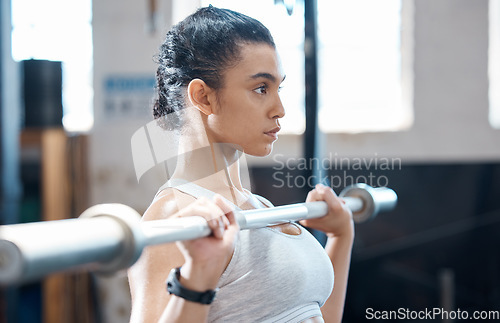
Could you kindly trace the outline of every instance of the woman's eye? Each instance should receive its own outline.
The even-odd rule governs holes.
[[[259,87],[254,90],[256,93],[261,94],[266,94],[267,92],[267,87],[264,85],[263,85]]]

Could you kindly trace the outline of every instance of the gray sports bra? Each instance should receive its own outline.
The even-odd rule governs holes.
[[[313,236],[304,228],[297,224],[302,232],[298,235],[288,235],[270,227],[240,231],[232,259],[219,280],[217,296],[210,308],[208,322],[299,322],[315,316],[321,316],[320,308],[332,293],[334,279],[333,268],[330,260],[323,248]],[[215,193],[195,184],[179,180],[170,180],[158,191],[171,187],[196,198],[203,196],[211,199]],[[267,207],[272,207],[271,202],[257,195],[253,195]]]

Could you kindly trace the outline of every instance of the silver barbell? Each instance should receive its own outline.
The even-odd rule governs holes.
[[[99,204],[89,208],[77,219],[72,219],[0,226],[0,285],[18,284],[39,279],[51,273],[72,270],[82,269],[110,273],[129,267],[136,262],[143,250],[146,246],[200,238],[210,235],[211,231],[205,219],[198,216],[151,221],[140,221],[141,217],[135,210],[122,204]],[[275,207],[235,212],[235,216],[241,230],[264,227],[290,221],[296,221],[324,216],[327,212],[327,204],[322,201],[317,202],[301,203]],[[374,188],[364,184],[356,184],[343,190],[340,195],[352,211],[354,222],[359,223],[375,217],[378,212],[392,210],[397,202],[397,195],[393,190],[384,187]]]

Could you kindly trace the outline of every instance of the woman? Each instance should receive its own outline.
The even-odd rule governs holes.
[[[278,92],[284,77],[272,36],[260,22],[238,13],[210,6],[199,10],[172,28],[161,48],[157,78],[158,96],[154,108],[154,115],[166,129],[179,131],[179,138],[177,166],[168,183],[161,187],[144,216],[144,221],[197,215],[205,218],[214,233],[210,237],[173,244],[148,247],[129,273],[133,305],[131,322],[192,322],[215,321],[240,322],[341,322],[354,230],[350,211],[331,189],[321,185],[309,192],[306,201],[326,201],[330,210],[325,217],[299,222],[303,225],[326,232],[328,239],[325,249],[300,225],[293,223],[285,223],[265,228],[240,231],[232,210],[272,207],[270,202],[244,188],[240,173],[240,152],[256,156],[269,155],[280,128],[279,121],[285,114]],[[335,268],[335,287],[333,292],[333,264]],[[168,275],[168,292],[164,286]]]

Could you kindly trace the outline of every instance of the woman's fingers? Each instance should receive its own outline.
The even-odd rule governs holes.
[[[209,199],[204,199],[204,203],[206,218],[209,224],[210,229],[212,230],[213,236],[219,239],[222,239],[226,228],[226,225],[224,221],[225,216],[223,211],[221,207],[220,207],[213,201],[207,200]]]
[[[345,204],[342,199],[338,197],[334,191],[329,187],[322,184],[317,184],[314,189],[309,192],[306,199],[306,202],[321,201],[325,201],[334,212],[339,211],[343,208],[343,204]]]
[[[321,184],[317,184],[314,189],[309,192],[307,197],[306,202],[321,201],[325,201],[328,206],[328,214],[321,218],[305,220],[298,222],[303,225],[326,232],[337,233],[345,231],[345,227],[348,227],[352,221],[351,211],[346,206],[344,201],[336,195],[334,191],[330,188]]]
[[[319,187],[320,193],[323,198],[332,209],[335,212],[339,212],[342,210],[345,203],[336,194],[331,188],[320,184]]]
[[[226,201],[224,199],[221,195],[217,194],[214,197],[214,201],[217,206],[221,209],[224,214],[222,218],[224,222],[225,226],[223,227],[226,229],[226,233],[231,234],[231,235],[235,232],[239,231],[240,228],[235,216],[234,212],[234,207],[231,205]]]
[[[219,239],[222,239],[226,230],[231,227],[237,226],[238,231],[239,227],[235,219],[232,211],[233,207],[228,203],[217,193],[214,197],[213,201],[205,197],[201,197],[188,207],[182,210],[178,214],[179,217],[198,216],[205,218],[213,236]],[[228,215],[230,215],[232,220],[229,220]]]
[[[213,199],[214,203],[221,209],[224,214],[226,214],[232,211],[233,211],[233,207],[227,202],[224,199],[220,194],[215,194],[215,195]]]
[[[224,227],[223,221],[219,218],[214,218],[207,221],[210,228],[214,237],[221,239],[223,236],[225,228]]]
[[[240,227],[235,215],[236,214],[232,211],[226,214],[226,219],[228,220],[229,224],[225,233],[225,238],[226,242],[230,245],[234,245],[235,242],[237,238]]]

